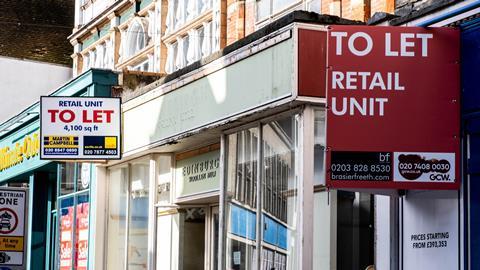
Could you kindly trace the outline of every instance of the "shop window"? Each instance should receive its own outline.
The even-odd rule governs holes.
[[[230,135],[228,139],[229,143],[228,176],[227,193],[229,197],[228,218],[227,255],[227,269],[245,270],[256,269],[257,265],[256,236],[257,197],[256,193],[257,187],[258,146],[259,136],[259,128],[253,128]]]
[[[82,190],[88,189],[90,185],[91,175],[91,165],[87,163],[82,163],[77,166],[77,190],[81,191]]]
[[[92,165],[89,163],[59,163],[59,176],[60,180],[59,191],[59,196],[69,195],[70,194],[86,190],[90,187],[91,173],[91,169]]]
[[[59,165],[60,175],[60,195],[64,195],[69,194],[74,192],[75,183],[74,178],[75,180],[75,164],[73,163],[62,163]]]
[[[147,268],[148,249],[148,220],[149,198],[149,159],[141,159],[109,170],[107,233],[107,269],[130,269],[134,270]]]
[[[122,166],[110,170],[109,175],[108,200],[107,233],[107,269],[114,270],[125,269],[125,259],[120,259],[125,257],[126,218],[128,191],[128,175],[129,173],[128,166]]]
[[[301,241],[297,241],[296,219],[298,212],[298,179],[295,173],[297,158],[297,146],[298,138],[296,117],[288,117],[262,126],[263,163],[262,184],[262,226],[263,230],[262,235],[262,255],[268,254],[268,257],[262,256],[261,264],[261,269],[298,269],[298,256],[296,256],[297,244]]]
[[[129,196],[128,242],[127,251],[128,261],[127,270],[147,269],[148,245],[148,233],[149,185],[149,160],[145,160],[131,163],[130,193]]]
[[[90,196],[89,192],[91,163],[60,163],[58,166],[59,174],[58,185],[58,196],[57,200],[58,204],[58,233],[56,240],[57,251],[58,251],[56,259],[57,269],[65,270],[78,269],[88,269],[89,234],[90,222]]]
[[[289,116],[263,125],[259,128],[254,128],[238,132],[228,136],[228,157],[227,194],[229,202],[227,206],[227,269],[243,270],[256,269],[298,269],[298,237],[297,225],[298,213],[298,181],[296,172],[298,159],[298,121],[297,116]],[[262,178],[257,174],[260,165]],[[258,201],[258,188],[260,188],[260,201]],[[260,261],[256,258],[261,253]],[[257,234],[259,227],[261,235]],[[258,151],[261,146],[263,151]]]

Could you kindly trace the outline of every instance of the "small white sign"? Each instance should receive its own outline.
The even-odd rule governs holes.
[[[412,182],[445,183],[455,183],[455,153],[434,153],[430,152],[426,153],[420,152],[394,152],[394,182]]]
[[[26,217],[27,191],[24,189],[3,187],[5,188],[0,188],[0,266],[23,266],[25,261],[26,235],[26,229],[25,225]]]
[[[58,97],[46,96],[41,98],[40,105],[41,103],[40,127],[41,131],[40,158],[51,160],[85,159],[90,160],[99,159],[104,160],[121,158],[121,98],[74,97]]]
[[[233,252],[233,257],[234,265],[240,265],[241,263],[241,253],[240,251],[237,251]]]
[[[458,269],[459,261],[459,232],[458,191],[419,191],[408,194],[403,201],[403,269],[407,270],[414,269],[424,269],[447,270]]]

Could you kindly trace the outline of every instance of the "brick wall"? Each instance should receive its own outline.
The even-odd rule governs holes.
[[[370,18],[370,1],[366,0],[345,0],[343,1],[342,2],[342,17],[345,18],[353,20],[366,21]]]
[[[0,24],[2,28],[0,31],[0,55],[9,57],[33,60],[60,64],[70,66],[71,62],[70,55],[72,51],[71,45],[67,40],[68,35],[72,32],[74,17],[74,5],[75,1],[71,0],[0,0]]]
[[[256,20],[255,11],[255,1],[257,0],[245,0],[245,35],[247,35],[254,32],[255,30],[255,18]]]
[[[245,0],[227,0],[227,20],[226,25],[227,29],[226,34],[226,44],[227,46],[232,43],[244,37],[245,35]]]
[[[340,16],[343,18],[354,20],[367,21],[375,12],[379,12],[394,13],[395,5],[395,0],[322,0],[322,13],[332,15]]]
[[[371,15],[372,15],[376,12],[384,12],[392,14],[394,13],[395,5],[395,1],[393,0],[371,0],[370,7],[371,5]]]

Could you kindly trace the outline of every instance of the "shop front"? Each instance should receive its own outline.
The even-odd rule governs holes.
[[[95,256],[95,247],[93,243],[95,228],[95,215],[90,214],[98,209],[95,205],[96,181],[94,165],[90,163],[77,163],[55,162],[40,159],[40,125],[39,120],[40,106],[37,102],[4,123],[0,125],[0,181],[3,186],[22,187],[28,189],[28,214],[26,230],[27,237],[26,262],[23,269],[93,269],[92,260]],[[110,96],[111,85],[116,85],[116,75],[107,71],[90,70],[51,93],[50,96]]]
[[[104,260],[99,264],[108,269],[292,269],[363,269],[380,262],[378,256],[383,253],[398,268],[401,263],[398,256],[405,240],[398,232],[402,227],[409,236],[425,233],[413,222],[426,212],[427,205],[419,210],[415,199],[425,199],[421,192],[412,191],[400,209],[411,214],[399,216],[399,199],[405,190],[432,189],[423,180],[400,183],[393,182],[393,163],[372,164],[374,169],[383,170],[358,186],[349,186],[346,181],[330,183],[332,168],[328,135],[329,129],[328,118],[332,110],[326,95],[332,77],[344,93],[362,84],[373,89],[358,90],[355,103],[336,107],[338,114],[361,114],[366,117],[390,112],[391,107],[382,99],[370,101],[358,94],[376,92],[401,95],[403,86],[396,75],[370,73],[354,79],[352,70],[345,70],[344,78],[332,76],[332,66],[327,62],[328,34],[332,29],[328,23],[352,24],[348,21],[333,21],[333,17],[306,18],[304,13],[293,13],[284,19],[226,48],[222,55],[198,68],[182,70],[163,81],[147,86],[143,94],[123,103],[123,159],[97,167],[98,175],[105,178],[104,204],[106,208],[105,235],[97,232],[96,237],[105,239],[103,248]],[[353,52],[363,57],[371,42],[359,31],[360,42],[350,41],[342,32],[333,38],[345,41],[345,51],[353,46]],[[444,219],[444,211],[451,210],[451,194],[447,191],[445,204],[432,214]],[[452,179],[439,189],[458,189],[457,171],[452,169]],[[366,138],[358,129],[346,130],[337,136]],[[427,228],[439,241],[446,237],[442,228]],[[455,246],[460,236],[449,232],[448,246]],[[410,53],[412,45],[390,48],[401,53]],[[401,150],[380,150],[364,149],[364,151],[393,152]],[[424,36],[417,44],[424,46],[428,38]],[[420,55],[425,52],[419,47],[414,52]],[[391,41],[401,41],[399,35]],[[351,162],[356,159],[342,159]]]

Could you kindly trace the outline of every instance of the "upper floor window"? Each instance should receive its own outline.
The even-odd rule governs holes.
[[[98,68],[113,69],[114,61],[113,57],[114,53],[113,48],[114,44],[112,39],[108,38],[101,42],[82,53],[83,61],[82,72],[87,70],[90,68]]]
[[[168,6],[166,22],[166,35],[172,33],[186,25],[212,9],[213,4],[213,0],[168,0]]]
[[[298,0],[258,0],[256,1],[257,11],[257,20],[259,21],[265,19],[269,16],[279,12],[283,10],[296,3],[302,2]]]
[[[256,21],[262,21],[270,17],[274,17],[280,13],[298,9],[302,9],[319,13],[321,13],[321,0],[256,0]]]
[[[126,35],[126,39],[125,54],[125,58],[131,57],[146,47],[147,41],[146,26],[142,22],[140,18],[139,20],[135,20],[132,24],[128,29]]]
[[[82,24],[84,25],[88,23],[94,18],[104,11],[106,9],[112,5],[116,0],[77,0],[77,5],[78,12],[76,12],[76,17],[77,15],[76,22],[78,24]]]
[[[218,32],[220,18],[215,15],[213,0],[168,0],[168,9],[166,21],[166,31],[162,40],[165,44],[167,48],[167,56],[165,66],[165,71],[169,74],[174,72],[201,59],[201,58],[209,55],[214,51],[219,49],[219,41]]]
[[[131,21],[129,25],[125,25],[121,31],[120,60],[119,58],[117,69],[127,68],[129,70],[143,71],[150,72],[154,71],[155,62],[154,59],[155,52],[153,47],[154,31],[152,28],[154,14],[150,12],[143,17],[137,17]]]

